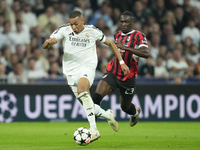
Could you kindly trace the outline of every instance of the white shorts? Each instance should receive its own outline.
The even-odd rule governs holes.
[[[68,83],[68,84],[71,88],[75,96],[78,97],[77,86],[78,88],[79,79],[82,77],[84,77],[88,79],[91,87],[91,84],[92,86],[94,80],[95,74],[95,70],[89,67],[82,67],[78,69],[76,69],[76,72],[72,72],[75,74],[73,75],[66,75],[66,76]]]

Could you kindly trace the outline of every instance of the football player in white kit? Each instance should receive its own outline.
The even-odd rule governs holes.
[[[111,41],[98,29],[92,25],[84,25],[84,21],[83,16],[80,11],[72,11],[69,16],[69,24],[61,26],[50,35],[50,38],[45,41],[42,48],[47,49],[54,44],[56,44],[59,40],[63,39],[63,49],[64,53],[63,58],[63,72],[66,76],[68,83],[77,99],[80,101],[83,106],[85,112],[90,125],[90,129],[92,134],[92,138],[90,142],[97,140],[100,136],[100,134],[96,126],[95,116],[95,112],[99,112],[103,113],[109,117],[108,122],[115,132],[119,130],[118,124],[114,118],[111,110],[105,111],[99,106],[94,104],[90,94],[89,90],[93,82],[95,76],[95,72],[97,65],[96,42],[98,40],[109,46],[120,62],[121,68],[124,74],[129,74],[130,70],[124,62],[115,44]]]

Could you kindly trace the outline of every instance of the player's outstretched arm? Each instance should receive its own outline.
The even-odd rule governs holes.
[[[48,49],[53,45],[57,43],[57,39],[55,38],[50,38],[46,40],[43,44],[43,49]]]
[[[113,42],[106,37],[106,39],[104,43],[104,44],[108,45],[115,55],[120,63],[122,71],[123,71],[125,75],[127,75],[131,72],[130,71],[128,67],[124,62],[119,52],[117,47],[114,42]]]

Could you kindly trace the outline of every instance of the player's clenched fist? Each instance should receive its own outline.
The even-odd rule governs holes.
[[[121,68],[125,75],[127,75],[131,72],[130,71],[127,65],[124,63],[125,64],[121,64]]]
[[[120,42],[115,41],[116,46],[121,49],[124,50],[125,50],[126,47]]]
[[[49,49],[52,45],[57,43],[57,39],[55,38],[50,38],[48,39],[44,42],[43,47],[45,49]]]

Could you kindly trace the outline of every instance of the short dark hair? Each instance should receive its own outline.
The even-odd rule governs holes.
[[[69,18],[70,18],[73,19],[71,18],[81,17],[82,15],[83,14],[79,11],[73,11],[69,14]]]
[[[134,17],[132,13],[129,11],[124,11],[121,15],[129,16],[130,17],[132,21],[134,21]]]

